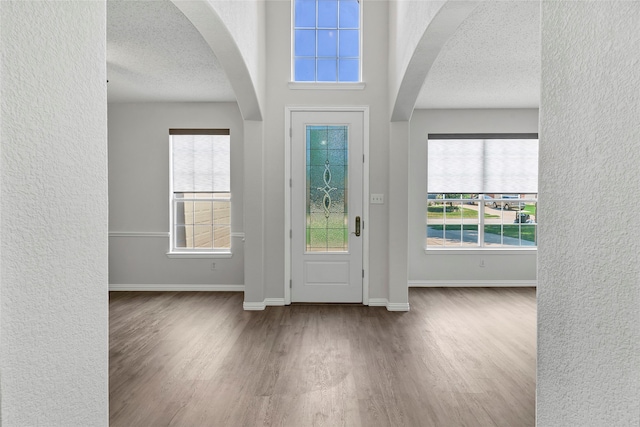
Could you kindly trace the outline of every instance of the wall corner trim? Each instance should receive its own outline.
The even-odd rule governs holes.
[[[369,298],[369,306],[377,306],[386,307],[388,311],[409,311],[409,303],[391,303],[385,298]]]
[[[267,306],[285,306],[285,298],[267,298],[261,302],[243,302],[243,309],[246,311],[258,311],[265,310]]]
[[[260,311],[265,310],[266,306],[265,301],[259,302],[245,302],[247,301],[243,302],[243,309],[246,311]]]
[[[402,312],[406,312],[410,311],[409,303],[388,303],[387,306],[387,310],[393,312],[397,311]]]

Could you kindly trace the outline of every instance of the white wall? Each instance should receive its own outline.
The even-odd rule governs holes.
[[[640,72],[640,2],[568,2],[542,1],[542,65],[540,123],[540,203],[545,206],[540,215],[539,251],[537,421],[540,426],[640,426],[640,244],[636,235],[636,217],[640,211],[638,192],[640,188]]]
[[[265,238],[265,270],[266,298],[284,298],[284,136],[284,110],[286,105],[314,105],[323,106],[370,105],[370,167],[372,172],[370,178],[370,192],[375,193],[387,193],[388,179],[389,123],[387,79],[388,7],[387,2],[363,1],[364,50],[363,55],[363,79],[366,83],[366,88],[360,91],[314,90],[293,90],[288,88],[291,66],[291,3],[283,1],[268,1],[267,6],[267,56],[268,60],[267,75],[267,107],[265,111],[265,189],[266,193]],[[372,232],[370,236],[370,296],[374,298],[386,298],[388,293],[388,205],[371,205],[369,219]]]
[[[222,285],[240,285],[244,283],[243,263],[244,245],[241,237],[232,237],[232,258],[200,259],[169,259],[166,255],[169,249],[169,237],[114,237],[113,232],[124,232],[169,233],[169,128],[230,128],[231,141],[232,233],[243,233],[243,122],[236,103],[152,103],[146,104],[109,104],[108,115],[109,143],[109,231],[113,234],[110,238],[109,259],[110,285],[168,284],[184,285],[195,284]],[[216,265],[215,271],[211,268],[214,261]]]
[[[260,106],[264,106],[265,56],[265,1],[207,0],[217,12],[226,25],[234,40],[245,62],[255,88]]]
[[[0,88],[1,171],[0,222],[1,245],[0,360],[1,420],[5,426],[108,426],[108,338],[107,251],[108,241],[106,105],[106,15],[104,2],[1,2],[0,6],[0,53],[2,57]]]
[[[408,64],[427,28],[436,15],[445,4],[447,0],[433,0],[429,1],[411,0],[389,1],[389,32],[390,40],[389,81],[388,86],[392,97],[397,96],[401,81],[405,74]],[[395,103],[395,98],[390,101]]]
[[[409,215],[408,239],[409,243],[409,280],[412,285],[454,285],[458,284],[473,285],[473,280],[479,285],[512,285],[523,284],[531,286],[536,281],[536,251],[516,252],[476,251],[478,254],[460,253],[432,253],[426,254],[424,250],[426,229],[425,221],[427,173],[426,169],[427,155],[426,141],[428,133],[538,133],[538,111],[534,109],[507,109],[503,110],[414,110],[410,127]],[[480,267],[480,260],[484,260],[484,267]]]

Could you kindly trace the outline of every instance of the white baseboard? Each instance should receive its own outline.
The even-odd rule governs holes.
[[[266,306],[265,302],[261,302],[243,302],[243,309],[246,311],[260,311],[265,310]]]
[[[267,298],[261,302],[244,302],[243,305],[244,310],[251,311],[256,311],[265,310],[267,306],[284,306],[285,302],[284,298]]]
[[[387,305],[387,309],[388,311],[397,312],[407,312],[410,310],[409,303],[388,303]]]
[[[386,307],[388,311],[409,311],[409,303],[391,303],[385,298],[369,298],[369,306],[379,306]]]
[[[109,291],[205,291],[209,292],[213,291],[238,292],[244,292],[244,285],[204,284],[109,284]]]
[[[407,283],[409,287],[537,287],[537,280],[411,280]]]
[[[369,306],[379,306],[386,307],[388,303],[388,300],[385,298],[369,298]]]

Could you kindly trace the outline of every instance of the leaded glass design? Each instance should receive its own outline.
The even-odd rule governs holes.
[[[306,126],[306,250],[316,252],[344,252],[348,250],[348,196],[347,192],[348,170],[348,126]]]

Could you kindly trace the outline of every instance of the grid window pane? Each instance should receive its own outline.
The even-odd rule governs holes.
[[[295,30],[295,56],[307,56],[314,57],[316,54],[316,30]]]
[[[356,82],[360,80],[360,30],[360,6],[357,0],[294,0],[294,22],[293,77],[295,81],[313,82]]]
[[[315,59],[303,58],[297,58],[295,61],[295,81],[315,81],[315,69],[316,63]]]
[[[337,61],[334,59],[329,60],[327,59],[318,59],[317,64],[318,72],[318,76],[317,80],[322,81],[335,82],[337,79]]]
[[[359,61],[351,59],[339,59],[339,81],[348,82],[355,82],[359,81]]]
[[[337,30],[318,30],[318,57],[337,57]]]
[[[337,28],[338,22],[338,9],[337,0],[318,0],[318,28]]]
[[[309,27],[313,28],[316,24],[316,4],[315,0],[295,0],[295,27]]]
[[[340,0],[339,7],[339,28],[359,28],[359,4],[357,0]]]
[[[339,46],[339,56],[343,58],[346,57],[359,57],[359,36],[357,30],[339,30],[340,37]]]

